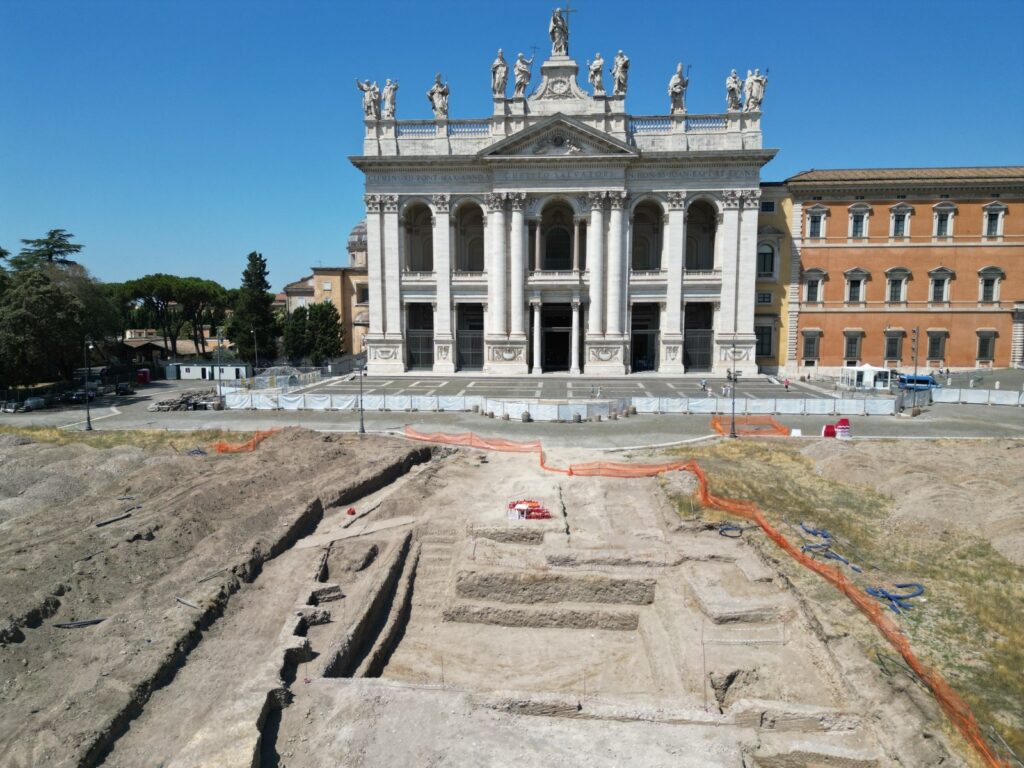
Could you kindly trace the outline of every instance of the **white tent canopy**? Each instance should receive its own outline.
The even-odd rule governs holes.
[[[890,381],[897,375],[893,369],[876,367],[866,363],[859,366],[844,367],[840,369],[840,388],[849,389],[890,390]]]

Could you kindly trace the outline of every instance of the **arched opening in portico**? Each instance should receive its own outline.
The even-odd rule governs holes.
[[[713,205],[704,200],[698,200],[691,204],[687,210],[686,233],[687,238],[685,266],[686,270],[710,270],[714,268],[718,215]]]
[[[466,202],[459,206],[456,215],[455,252],[455,272],[484,272],[484,221],[482,208],[474,202]]]
[[[632,235],[631,266],[632,271],[651,271],[660,270],[664,228],[663,214],[660,206],[652,200],[644,200],[634,208],[631,229]]]
[[[430,209],[425,203],[413,203],[406,210],[404,216],[405,244],[404,242],[405,270],[412,272],[433,272],[433,217]]]
[[[583,268],[582,260],[584,256],[583,248],[584,224],[577,221],[573,209],[563,200],[552,200],[544,206],[538,219],[531,223],[529,254],[531,271],[567,271]]]

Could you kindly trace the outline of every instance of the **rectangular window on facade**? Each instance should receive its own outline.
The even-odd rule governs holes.
[[[820,301],[820,280],[807,280],[806,287],[807,303],[815,303]]]
[[[757,259],[757,271],[758,277],[772,277],[774,274],[774,249],[767,245],[764,245],[758,248]]]
[[[324,281],[322,284],[322,290],[327,291],[331,291],[332,289],[332,283],[328,281]]]
[[[995,298],[996,278],[982,278],[981,302],[994,302]]]
[[[851,236],[854,238],[863,238],[864,236],[865,214],[861,213],[853,214],[851,226]]]
[[[998,237],[999,221],[999,213],[991,212],[986,213],[986,237]]]
[[[946,280],[944,279],[936,279],[932,281],[932,294],[931,298],[933,303],[940,303],[945,302]]]
[[[893,219],[893,237],[902,237],[906,236],[906,228],[907,218],[906,214],[894,214]]]
[[[760,204],[760,211],[763,213],[774,213],[776,210],[776,205],[775,201],[766,201],[762,200]]]
[[[949,213],[943,212],[937,213],[936,222],[936,237],[947,237],[949,234]]]
[[[994,345],[995,339],[993,335],[984,334],[978,336],[977,361],[992,361],[994,358]]]
[[[897,361],[901,359],[902,336],[887,336],[885,340],[885,352],[884,359],[888,361]]]
[[[928,338],[927,357],[928,360],[943,360],[944,356],[945,334],[929,334]]]
[[[356,290],[357,294],[357,303],[363,304],[369,302],[369,296],[368,287],[364,286],[358,286]]]
[[[851,303],[858,303],[862,301],[862,280],[858,279],[850,279],[848,285],[848,301]]]
[[[903,285],[903,279],[890,279],[888,282],[888,301],[891,303],[898,303],[902,301]]]
[[[805,335],[803,339],[803,358],[808,360],[817,359],[819,356],[819,343],[820,337],[817,335]]]
[[[822,216],[819,214],[810,216],[809,222],[809,238],[820,238],[821,236]]]
[[[757,304],[772,304],[772,293],[768,292],[762,293],[757,293]]]
[[[761,326],[759,325],[754,328],[756,340],[756,356],[761,357],[767,357],[772,355],[772,346],[773,328],[770,326]]]
[[[844,358],[849,361],[859,360],[860,356],[860,349],[862,336],[858,335],[849,335],[845,336],[844,353]]]

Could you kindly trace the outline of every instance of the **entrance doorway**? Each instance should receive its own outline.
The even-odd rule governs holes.
[[[433,309],[430,304],[422,303],[407,304],[406,338],[407,342],[407,362],[409,370],[429,370],[433,368],[434,357],[433,346],[434,329],[433,322]]]
[[[483,306],[479,304],[458,304],[456,308],[456,363],[459,370],[482,370],[484,359],[484,319]]]
[[[711,303],[687,303],[684,308],[684,330],[683,361],[686,372],[704,372],[712,370],[713,360],[713,308]]]
[[[541,309],[541,329],[542,335],[541,354],[542,368],[545,372],[552,371],[570,371],[572,316],[572,310],[570,304],[544,304]]]
[[[631,373],[657,370],[657,355],[659,335],[659,326],[660,316],[659,305],[654,303],[639,303],[632,306],[631,334]]]

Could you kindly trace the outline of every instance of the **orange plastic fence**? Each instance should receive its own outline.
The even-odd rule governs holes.
[[[258,431],[248,440],[243,443],[237,444],[233,444],[222,441],[213,444],[213,449],[218,453],[234,453],[251,452],[265,439],[271,435],[279,431],[279,429],[271,429],[273,430]]]
[[[931,692],[952,723],[989,767],[996,768],[1010,768],[991,748],[969,706],[938,672],[924,664],[915,654],[899,626],[886,615],[884,607],[855,584],[836,566],[827,565],[802,552],[768,521],[756,503],[748,500],[726,498],[710,493],[705,473],[694,460],[676,461],[654,464],[635,464],[620,462],[594,462],[575,464],[560,468],[547,465],[541,441],[518,442],[495,438],[482,438],[474,434],[422,433],[407,426],[404,433],[408,439],[501,451],[538,454],[541,467],[548,471],[569,475],[621,478],[650,477],[673,471],[690,471],[698,480],[698,496],[702,505],[721,510],[753,522],[759,526],[777,546],[802,565],[825,579],[846,596],[877,628]]]
[[[748,415],[735,417],[737,435],[754,436],[789,436],[789,429],[769,415]],[[731,429],[730,417],[719,415],[713,415],[711,421],[712,428],[721,435],[729,434]]]

